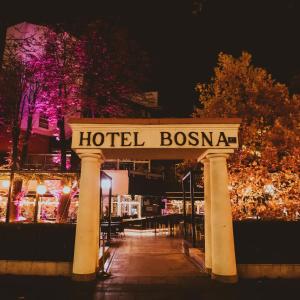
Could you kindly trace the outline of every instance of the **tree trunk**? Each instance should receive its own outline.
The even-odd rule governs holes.
[[[9,208],[9,222],[13,222],[18,221],[19,215],[19,201],[16,201],[16,198],[19,192],[20,193],[22,190],[22,180],[18,179],[17,179],[12,182],[13,185],[12,188],[11,200]]]
[[[78,157],[75,152],[71,150],[71,170],[74,171],[79,170],[80,165],[80,161]]]
[[[15,122],[14,122],[12,130],[12,170],[16,170],[18,167],[18,158],[19,152],[18,148],[20,133],[20,129],[17,123]]]
[[[70,194],[61,194],[59,201],[58,209],[57,211],[56,222],[59,223],[67,223],[68,219],[68,213],[70,205],[71,199]]]
[[[27,159],[28,153],[28,148],[29,140],[31,136],[32,132],[32,124],[33,118],[32,114],[29,114],[27,121],[27,127],[24,138],[23,143],[21,155],[21,160],[20,165],[21,163],[21,168],[23,168],[25,163]]]
[[[66,145],[65,128],[65,122],[64,117],[61,117],[58,121],[59,135],[60,139],[60,143],[61,161],[61,171],[65,171],[66,169]]]
[[[0,26],[0,38],[1,36],[0,45],[0,64],[2,67],[3,56],[5,44],[6,37],[6,33],[7,27],[8,27],[7,22],[3,21],[1,21]]]

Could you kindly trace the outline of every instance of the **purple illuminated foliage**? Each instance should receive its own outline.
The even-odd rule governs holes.
[[[68,134],[65,130],[66,119],[71,116],[98,117],[114,117],[133,116],[134,112],[128,103],[133,93],[140,92],[138,88],[145,80],[146,71],[148,64],[146,55],[128,37],[125,31],[107,22],[98,21],[88,26],[81,37],[75,38],[66,32],[59,26],[52,28],[38,26],[35,34],[31,32],[21,39],[11,39],[8,47],[6,47],[0,78],[0,126],[4,128],[0,132],[7,132],[11,138],[12,148],[9,165],[16,169],[26,161],[29,141],[32,134],[33,120],[35,113],[41,112],[48,117],[50,124],[57,128],[54,134],[59,142],[61,153],[61,169],[66,170],[66,155]],[[20,131],[21,126],[26,119],[25,132]],[[25,28],[32,30],[33,26]]]

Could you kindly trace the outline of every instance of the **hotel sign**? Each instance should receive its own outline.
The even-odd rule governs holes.
[[[73,131],[72,140],[72,149],[119,149],[162,148],[201,148],[205,149],[210,148],[229,148],[233,149],[238,147],[238,130],[239,124],[161,124],[157,125],[137,124],[98,124],[70,123]]]

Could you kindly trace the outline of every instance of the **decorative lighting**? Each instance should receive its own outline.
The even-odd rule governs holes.
[[[111,180],[107,179],[102,179],[101,182],[101,188],[104,189],[110,189],[111,185]]]
[[[252,188],[251,187],[247,187],[244,191],[244,195],[246,195],[252,192]]]
[[[10,184],[10,181],[8,180],[2,180],[2,187],[6,189],[9,188]]]
[[[264,186],[264,190],[266,194],[267,193],[271,195],[274,195],[275,193],[275,186],[274,188],[273,184],[268,184]]]
[[[45,185],[41,184],[37,186],[36,190],[39,195],[42,195],[46,193],[47,189]]]
[[[71,192],[71,188],[68,186],[64,186],[62,190],[63,193],[65,194],[69,194]]]
[[[75,180],[74,179],[72,186],[73,190],[78,184],[79,183]]]

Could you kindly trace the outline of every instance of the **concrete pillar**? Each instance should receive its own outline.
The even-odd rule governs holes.
[[[130,217],[132,212],[131,209],[132,209],[131,200],[130,201],[128,204],[128,209],[129,213],[128,213]]]
[[[117,216],[122,216],[122,212],[121,207],[122,203],[121,205],[121,196],[119,195],[117,195]]]
[[[209,159],[206,158],[201,161],[203,163],[204,167],[204,218],[205,241],[205,267],[207,271],[207,272],[211,273],[212,268],[211,237],[211,200],[210,179],[210,168]]]
[[[232,218],[232,213],[229,193],[228,188],[227,158],[229,154],[218,153],[220,154],[208,154],[207,157],[209,159],[210,169],[210,180],[211,202],[211,229],[212,263],[212,278],[220,281],[233,283],[237,281],[237,274],[235,254]]]
[[[73,279],[80,281],[89,281],[95,279],[96,275],[96,269],[98,264],[99,246],[99,212],[100,208],[99,204],[100,188],[100,173],[101,155],[93,153],[82,153],[78,155],[81,159],[81,169],[80,186],[79,203],[77,219],[74,254],[73,269]]]
[[[142,200],[140,196],[138,199],[138,218],[141,218],[142,216]]]

